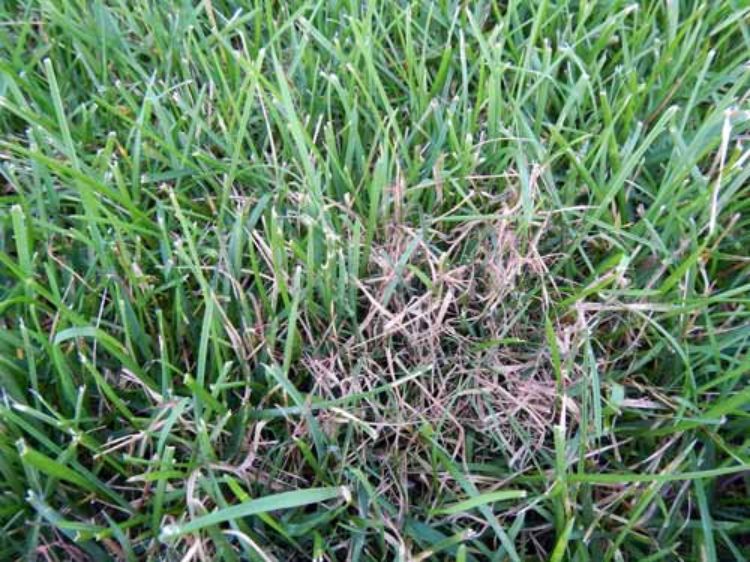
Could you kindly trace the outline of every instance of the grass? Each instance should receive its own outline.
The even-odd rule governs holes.
[[[744,560],[750,558],[750,97],[750,5],[743,0],[583,1],[209,0],[192,2],[21,0],[0,5],[0,560],[402,560],[511,561]]]

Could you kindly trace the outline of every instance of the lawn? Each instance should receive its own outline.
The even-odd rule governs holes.
[[[457,561],[740,561],[750,559],[750,5],[747,0],[288,0],[131,0],[0,0],[0,560]]]

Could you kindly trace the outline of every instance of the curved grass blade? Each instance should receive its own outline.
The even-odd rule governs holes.
[[[347,499],[350,495],[348,488],[343,487],[327,487],[279,493],[245,502],[198,517],[186,523],[165,526],[160,536],[160,540],[165,541],[185,534],[192,533],[211,526],[249,516],[283,509],[287,509],[319,503],[338,498]]]

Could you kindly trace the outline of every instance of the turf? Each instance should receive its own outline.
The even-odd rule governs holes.
[[[184,560],[511,561],[745,560],[750,557],[750,136],[750,5],[746,0],[660,1],[256,0],[230,1],[18,0],[0,5],[0,560]]]

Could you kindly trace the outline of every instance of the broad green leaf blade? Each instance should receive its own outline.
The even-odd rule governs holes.
[[[256,499],[203,515],[183,524],[166,525],[160,536],[160,540],[165,541],[188,533],[192,533],[211,526],[249,516],[278,510],[287,509],[325,502],[334,499],[348,499],[350,495],[347,487],[326,487],[280,493]]]
[[[432,510],[431,514],[436,515],[452,515],[470,510],[483,505],[503,501],[526,498],[527,494],[526,490],[499,490],[492,492],[484,493],[444,507]]]

